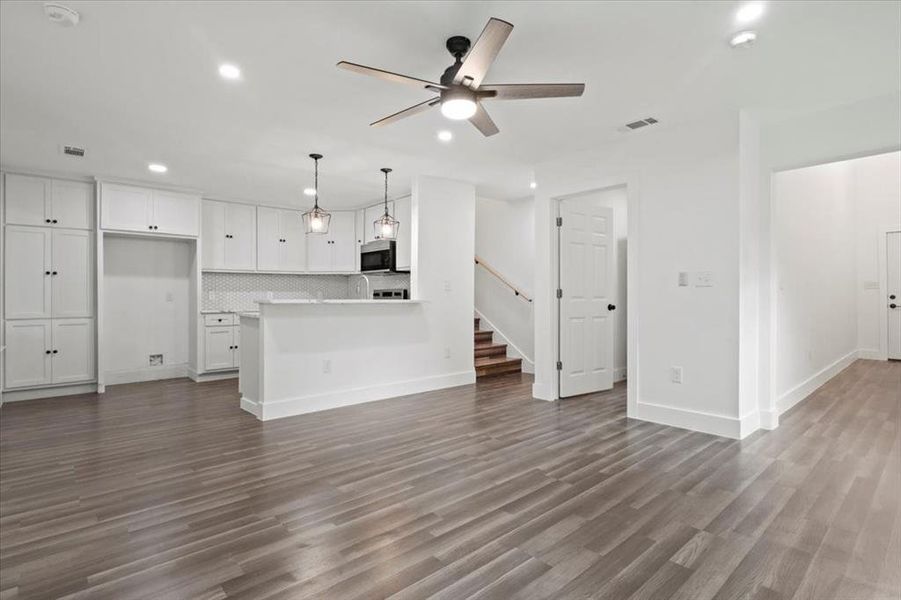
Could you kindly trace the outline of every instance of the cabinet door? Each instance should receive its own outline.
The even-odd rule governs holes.
[[[5,245],[5,319],[44,318],[51,316],[51,266],[52,230],[48,228],[38,228],[14,226],[7,226]]]
[[[223,327],[205,327],[205,370],[227,369],[232,368],[234,364],[233,355],[233,333],[234,327],[230,326]]]
[[[258,206],[257,211],[257,270],[272,271],[278,271],[282,245],[280,210]]]
[[[153,208],[151,223],[154,227],[154,232],[197,237],[199,233],[200,225],[200,200],[196,196],[159,190],[152,190]]]
[[[394,216],[399,222],[396,241],[396,268],[400,271],[409,271],[411,267],[412,220],[411,207],[411,197],[405,197],[395,201],[395,211]]]
[[[233,327],[233,355],[232,359],[234,368],[238,368],[240,365],[240,325]]]
[[[106,229],[145,232],[150,231],[152,211],[151,202],[151,190],[142,188],[112,184],[101,184],[101,228]]]
[[[329,234],[305,234],[306,240],[307,264],[307,270],[315,272],[332,270],[332,241]],[[334,224],[334,213],[330,224]]]
[[[280,258],[280,270],[287,271],[305,271],[307,267],[306,246],[306,235],[302,220],[301,213],[296,211],[283,210],[280,215],[281,219],[283,246]]]
[[[51,383],[51,354],[46,353],[51,350],[51,320],[32,320],[30,321],[7,321],[5,329],[6,349],[3,354],[5,361],[5,384],[7,388],[43,385]]]
[[[88,381],[94,379],[95,363],[95,356],[94,343],[95,336],[93,319],[53,319],[52,324],[52,383],[58,384]]]
[[[5,182],[6,223],[11,224],[34,225],[42,225],[49,224],[48,208],[50,189],[50,179],[12,174],[6,174]]]
[[[80,182],[57,180],[53,180],[51,184],[50,207],[48,215],[54,227],[85,229],[93,229],[93,224],[94,188],[92,184]]]
[[[229,269],[244,270],[252,270],[256,268],[256,210],[255,206],[227,203],[225,215],[225,233],[229,236],[225,241],[225,267]]]
[[[221,202],[203,200],[202,207],[202,244],[201,267],[207,269],[224,269],[226,262],[225,256],[226,240],[226,204]]]
[[[331,257],[331,271],[348,272],[354,271],[356,264],[356,245],[355,214],[349,210],[332,213],[329,235],[332,242]]]
[[[52,289],[52,317],[88,317],[93,315],[93,291],[94,287],[93,268],[93,232],[78,230],[55,230],[52,234],[52,267],[51,272],[55,274],[50,277]]]

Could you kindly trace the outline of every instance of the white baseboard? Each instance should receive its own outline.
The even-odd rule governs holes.
[[[538,382],[534,382],[532,386],[532,395],[534,399],[549,401],[554,401],[558,400],[556,391],[553,386],[553,384],[549,384]]]
[[[261,419],[262,411],[261,405],[256,401],[242,396],[240,400],[240,408],[254,415],[257,419]]]
[[[774,410],[769,410],[763,411],[763,410],[759,412],[760,418],[760,426],[762,429],[771,430],[778,428],[779,424],[779,413]]]
[[[522,361],[522,371],[533,375],[535,371],[534,360],[526,355],[512,342],[504,335],[502,331],[498,328],[482,313],[478,309],[473,309],[478,318],[485,323],[490,330],[500,338],[500,342],[506,344],[508,348],[508,355],[514,358],[520,358]]]
[[[263,421],[385,399],[475,383],[475,370],[466,371],[365,387],[342,390],[320,394],[315,394],[271,401],[255,402],[249,399],[241,404],[242,408],[256,414],[254,404],[259,406],[257,417]]]
[[[97,384],[92,383],[88,384],[66,385],[60,386],[20,390],[4,391],[2,396],[3,400],[3,404],[20,401],[45,398],[49,398],[92,393],[97,392]]]
[[[859,349],[857,357],[858,359],[873,360],[885,360],[881,353],[879,349]]]
[[[750,428],[757,417],[757,412],[742,419],[711,413],[681,409],[657,404],[647,403],[639,401],[636,406],[636,414],[629,416],[635,418],[660,424],[734,439],[738,439],[751,433]]]
[[[237,370],[231,370],[219,372],[212,372],[198,373],[192,370],[188,372],[188,377],[192,379],[195,382],[200,383],[234,378],[238,378],[239,374]]]
[[[613,379],[615,383],[618,382],[625,381],[627,378],[627,367],[616,367],[614,370],[614,374]]]
[[[780,415],[784,413],[803,400],[820,387],[846,368],[858,358],[859,351],[855,350],[845,355],[802,382],[781,396],[777,400],[777,407]]]
[[[188,377],[188,366],[186,362],[181,364],[165,365],[132,370],[107,371],[104,375],[104,385],[112,385],[169,379]]]

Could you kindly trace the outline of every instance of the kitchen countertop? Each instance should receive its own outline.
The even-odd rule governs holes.
[[[418,304],[422,302],[418,300],[402,299],[325,299],[321,300],[311,299],[272,299],[268,300],[259,300],[255,303],[262,305],[316,305],[320,304],[327,305],[348,304],[352,305],[371,304],[389,304],[393,305],[404,304]]]

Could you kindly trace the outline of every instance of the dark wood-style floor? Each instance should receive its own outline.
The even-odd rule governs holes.
[[[783,418],[779,430],[759,433],[739,442],[625,418],[624,390],[553,403],[530,400],[530,377],[521,374],[484,379],[476,385],[262,423],[238,409],[235,381],[194,384],[186,380],[117,386],[104,395],[8,404],[2,408],[0,439],[0,598],[282,598],[576,598],[701,600],[711,598],[896,600],[901,584],[901,365],[860,360]]]

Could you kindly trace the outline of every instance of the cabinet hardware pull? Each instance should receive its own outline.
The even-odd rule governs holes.
[[[54,219],[52,219],[52,223],[55,224],[59,223],[58,222],[58,220]]]
[[[45,271],[45,275],[49,275],[48,276],[52,273],[49,271]]]
[[[55,349],[53,350],[52,351],[53,354],[57,354],[58,352],[59,351]]]
[[[54,276],[58,275],[58,272],[56,271],[52,271],[51,275]]]
[[[49,223],[47,224],[51,223],[51,219],[45,219],[45,223]]]
[[[151,225],[149,225],[148,228],[149,230],[153,230],[153,226]]]
[[[51,355],[51,350],[45,350],[45,354],[49,355],[50,353]]]

